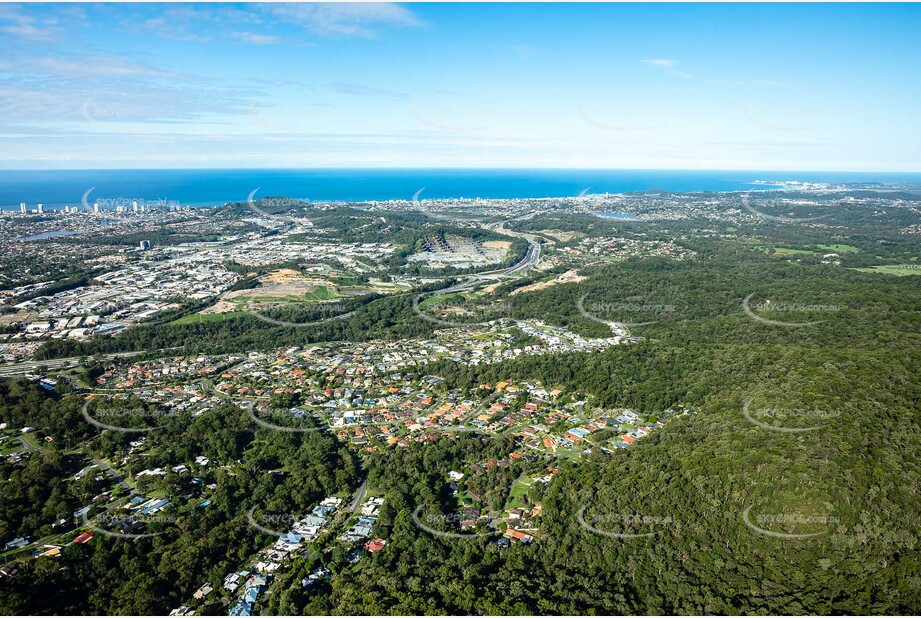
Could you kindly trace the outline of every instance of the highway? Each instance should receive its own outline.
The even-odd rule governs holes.
[[[413,299],[413,311],[425,319],[437,321],[422,313],[418,308],[419,302],[427,296],[462,291],[466,290],[485,280],[494,280],[522,275],[538,264],[541,256],[541,247],[537,236],[508,230],[503,227],[506,221],[490,224],[483,227],[506,235],[523,238],[528,241],[529,247],[524,257],[516,264],[511,267],[469,275],[466,280],[443,289],[416,295]],[[69,357],[37,361],[30,361],[0,366],[0,378],[22,376],[36,373],[39,366],[53,371],[81,366],[81,357]],[[310,326],[326,322],[345,319],[355,314],[358,310],[308,323],[293,323],[276,320],[263,316],[247,307],[253,316],[265,322],[278,326]],[[108,360],[145,354],[150,351],[131,351],[99,355],[99,357]],[[527,213],[510,221],[531,218],[536,213]],[[162,352],[179,348],[169,348],[158,352]]]
[[[464,291],[471,288],[485,280],[499,281],[504,277],[523,275],[540,261],[541,253],[541,246],[536,237],[531,235],[506,230],[499,225],[495,231],[514,236],[526,238],[529,243],[528,249],[524,257],[516,264],[508,268],[472,274],[466,280],[439,290],[420,293],[413,297],[412,310],[418,316],[428,321],[447,327],[464,326],[471,326],[472,324],[454,322],[427,315],[419,308],[419,304],[425,297]]]
[[[541,245],[532,236],[525,236],[529,242],[529,248],[524,258],[517,264],[506,271],[503,276],[513,275],[525,272],[538,263],[541,255]]]
[[[36,372],[37,368],[42,367],[50,369],[63,369],[75,367],[81,364],[81,357],[70,357],[68,358],[61,358],[38,361],[30,361],[0,366],[0,377],[7,377],[22,376]],[[100,355],[105,359],[110,360],[122,357],[127,357],[144,354],[144,351],[133,351]]]

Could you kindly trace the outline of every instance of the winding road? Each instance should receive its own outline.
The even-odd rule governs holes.
[[[27,451],[35,452],[48,453],[52,452],[40,446],[36,446],[30,443],[26,440],[24,436],[16,436],[16,440],[20,442]]]
[[[530,269],[538,264],[541,256],[541,246],[536,236],[506,230],[499,225],[495,230],[502,233],[527,239],[529,246],[525,256],[516,264],[507,268],[477,273],[470,275],[463,281],[438,290],[422,292],[413,297],[412,308],[415,313],[424,319],[448,326],[465,325],[427,316],[419,307],[419,303],[425,298],[437,295],[465,291],[486,280],[497,281],[505,277],[523,275]]]

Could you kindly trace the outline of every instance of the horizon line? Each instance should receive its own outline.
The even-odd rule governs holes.
[[[547,171],[638,172],[732,172],[736,173],[755,172],[787,173],[882,174],[921,174],[921,170],[868,170],[846,169],[814,169],[694,168],[568,167],[507,167],[501,166],[477,167],[426,166],[370,167],[359,166],[291,167],[240,167],[229,166],[225,167],[100,167],[0,169],[0,173],[33,172],[125,171],[262,171],[281,170],[300,171],[304,170],[317,171],[414,171],[418,170],[433,171]]]

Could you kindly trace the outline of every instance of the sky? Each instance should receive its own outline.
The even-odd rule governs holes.
[[[209,4],[0,4],[0,169],[397,167],[921,171],[921,44],[921,4],[285,4]]]

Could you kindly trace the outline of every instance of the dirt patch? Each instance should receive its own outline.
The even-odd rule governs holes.
[[[557,239],[563,242],[567,242],[573,239],[583,236],[583,234],[579,232],[575,231],[549,230],[544,230],[542,233],[546,235]]]
[[[587,277],[579,276],[575,270],[569,270],[551,280],[537,283],[515,289],[509,294],[512,296],[521,293],[541,290],[555,285],[585,281]]]
[[[27,312],[19,312],[17,313],[0,316],[0,325],[10,325],[20,323],[24,321],[31,315]]]
[[[280,269],[280,270],[267,274],[260,278],[263,283],[290,283],[302,279],[301,274],[297,271],[290,269]]]
[[[199,314],[219,314],[232,312],[236,310],[236,306],[234,304],[221,300],[214,305],[199,312]]]

